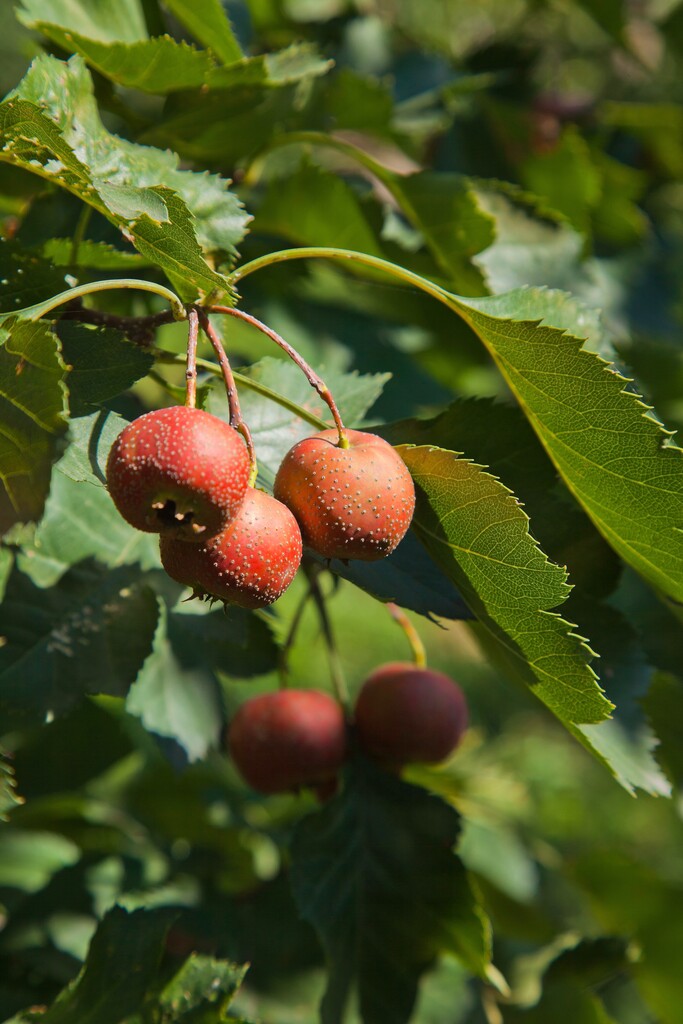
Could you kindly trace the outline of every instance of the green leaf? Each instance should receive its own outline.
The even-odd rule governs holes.
[[[172,12],[199,41],[214,51],[224,64],[231,64],[244,58],[241,49],[235,37],[223,6],[219,0],[206,0],[199,6],[192,0],[164,0],[165,4]]]
[[[101,483],[75,483],[61,468],[61,462],[54,470],[50,494],[44,514],[31,543],[25,543],[18,557],[18,565],[39,587],[49,587],[62,577],[67,570],[87,559],[94,558],[104,566],[115,567],[140,563],[143,568],[157,568],[159,564],[158,536],[137,531],[123,520]],[[65,461],[71,454],[70,448],[65,455]]]
[[[74,247],[73,240],[68,238],[52,238],[45,242],[41,251],[44,258],[56,267],[69,267],[73,265],[100,270],[128,270],[149,265],[139,253],[122,250],[104,242],[97,242],[90,240],[82,240],[77,246],[74,259]],[[50,292],[22,305],[30,305],[65,289],[63,284]]]
[[[129,422],[114,412],[102,410],[71,421],[69,425],[69,445],[56,467],[59,472],[75,482],[86,482],[103,485],[105,481],[105,471],[108,456],[111,446],[118,435]]]
[[[547,294],[529,290],[478,300],[455,300],[456,307],[486,345],[568,487],[606,539],[628,564],[637,569],[650,583],[674,601],[683,601],[683,531],[679,525],[683,520],[683,465],[681,449],[674,446],[659,423],[645,414],[647,410],[636,394],[626,389],[627,381],[594,353],[583,350],[580,339],[548,325]],[[571,321],[559,325],[566,329]]]
[[[57,330],[62,344],[62,358],[69,368],[67,380],[69,392],[71,415],[76,417],[92,411],[92,407],[118,395],[148,373],[155,361],[151,353],[125,339],[119,331],[88,326],[74,322],[61,322]]]
[[[459,833],[458,813],[438,798],[359,759],[350,765],[342,793],[320,811],[305,818],[296,829],[292,850],[292,888],[302,916],[317,928],[330,962],[329,984],[322,1006],[323,1024],[341,1024],[350,999],[357,1000],[364,1024],[405,1024],[410,1017],[420,976],[441,951],[457,954],[474,974],[485,974],[489,959],[488,925],[461,862],[452,849]]]
[[[59,353],[57,339],[46,324],[20,321],[10,317],[0,329],[0,420],[2,427],[0,438],[0,477],[3,487],[0,493],[0,535],[16,522],[38,519],[42,513],[48,489],[52,462],[57,452],[57,444],[66,427],[65,408],[64,366]]]
[[[212,669],[230,677],[248,678],[270,672],[278,666],[278,648],[269,624],[261,617],[237,607],[232,607],[209,613],[206,606],[181,602],[170,616],[170,637],[177,656],[183,667],[194,667],[209,664]]]
[[[611,706],[604,697],[588,664],[591,652],[554,609],[567,598],[569,591],[564,570],[550,562],[529,533],[527,516],[507,487],[480,467],[446,450],[424,447],[402,447],[398,449],[414,477],[418,498],[413,528],[435,560],[453,581],[478,619],[475,629],[512,676],[522,680],[570,729],[580,723],[600,721],[608,716]]]
[[[139,581],[139,573],[128,567],[112,570],[82,563],[62,577],[58,585],[45,590],[38,588],[23,574],[15,570],[9,582],[3,608],[3,632],[6,642],[0,649],[0,719],[4,731],[44,722],[46,716],[63,714],[76,704],[84,694],[105,693],[121,697],[127,692],[151,649],[159,615],[155,594]]]
[[[68,285],[65,279],[65,274],[54,266],[49,256],[42,258],[35,253],[25,250],[17,242],[2,238],[0,242],[0,313],[12,313],[16,310],[41,302],[66,289]]]
[[[47,1024],[117,1024],[137,1011],[143,1004],[149,987],[155,978],[163,950],[166,933],[177,912],[166,908],[135,910],[129,913],[120,907],[115,907],[104,916],[91,942],[84,967],[78,977],[58,998],[42,1019]]]
[[[164,93],[201,86],[215,63],[207,51],[200,51],[184,42],[177,42],[167,35],[151,39],[147,35],[139,5],[135,3],[126,11],[133,25],[122,23],[120,7],[96,5],[94,11],[88,12],[90,5],[59,0],[23,0],[23,7],[18,10],[18,18],[28,27],[43,34],[67,52],[76,52],[101,73],[125,87],[151,92]]]
[[[104,129],[94,100],[92,80],[81,57],[74,57],[66,64],[51,57],[37,57],[17,90],[0,105],[0,128],[6,141],[0,157],[63,186],[106,216],[143,255],[164,270],[186,298],[196,298],[197,292],[228,291],[226,281],[207,264],[202,251],[235,253],[234,247],[244,235],[246,219],[235,196],[227,190],[228,182],[216,176],[179,170],[177,156],[121,140]]]
[[[68,28],[76,28],[86,37],[105,43],[118,42],[133,43],[146,40],[148,36],[143,11],[139,0],[121,0],[114,5],[105,0],[21,0],[23,6],[17,9],[17,15],[24,24],[44,20]]]
[[[474,257],[492,244],[495,236],[492,217],[480,206],[470,181],[458,175],[425,171],[409,176],[392,175],[392,192],[415,227],[424,234],[425,241],[445,277],[459,290],[468,294],[485,295],[486,289]]]
[[[3,827],[3,841],[0,845],[0,888],[9,887],[16,888],[30,893],[40,891],[49,881],[51,877],[64,868],[76,864],[80,858],[80,850],[74,842],[59,834],[31,829],[25,831],[19,828]]]
[[[279,236],[301,245],[325,245],[342,247],[382,257],[382,250],[378,239],[366,216],[361,203],[351,187],[342,178],[306,163],[299,170],[271,183],[256,213],[254,225],[255,231]]]
[[[225,1014],[246,973],[247,967],[193,953],[159,995],[160,1024],[204,1024],[226,1020]]]
[[[186,751],[189,760],[193,761],[203,757],[209,749],[217,746],[223,718],[220,692],[214,676],[205,662],[194,659],[194,663],[182,664],[175,649],[172,628],[164,605],[159,600],[157,625],[151,652],[145,661],[126,699],[126,710],[140,718],[147,729],[159,735],[176,740]]]

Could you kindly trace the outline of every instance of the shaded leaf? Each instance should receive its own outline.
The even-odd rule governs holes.
[[[117,1024],[138,1010],[144,1002],[148,988],[155,978],[163,950],[166,933],[176,914],[174,910],[167,909],[135,910],[129,913],[120,907],[114,907],[103,918],[91,942],[83,969],[76,980],[59,996],[57,1001],[42,1018],[45,1024],[70,1024],[76,1020],[81,1024]]]
[[[226,1012],[246,973],[246,968],[226,961],[196,954],[192,954],[159,995],[160,1024],[207,1024],[226,1020]]]
[[[21,804],[24,800],[17,794],[13,768],[8,756],[0,746],[0,821],[6,820],[7,814],[13,808]]]
[[[50,298],[68,287],[64,272],[59,270],[48,257],[44,258],[21,247],[17,242],[2,238],[0,242],[0,313],[10,313]]]
[[[151,652],[142,666],[126,700],[126,710],[140,718],[147,729],[158,735],[174,739],[184,748],[190,761],[203,757],[209,749],[217,745],[222,723],[222,706],[219,689],[214,675],[203,660],[183,665],[179,659],[173,643],[172,624],[163,604],[158,601],[158,617]]]
[[[3,632],[6,642],[0,649],[0,719],[4,731],[44,722],[47,715],[59,715],[66,712],[86,694],[104,693],[121,696],[126,693],[151,649],[157,624],[158,610],[155,594],[139,581],[139,572],[130,568],[106,570],[89,563],[83,563],[67,572],[56,586],[42,590],[16,569],[10,578],[3,607]]]
[[[0,329],[0,420],[4,424],[0,436],[0,477],[3,487],[0,497],[0,533],[4,533],[14,522],[38,519],[42,512],[49,485],[51,466],[56,453],[59,438],[66,428],[65,409],[64,367],[59,352],[57,339],[46,324],[17,321],[11,317]]]
[[[62,345],[62,358],[69,368],[67,380],[71,415],[76,417],[92,411],[92,407],[118,395],[148,373],[155,361],[151,353],[125,339],[119,331],[113,329],[93,327],[75,322],[60,322],[58,332]]]
[[[438,798],[358,759],[349,766],[343,791],[322,810],[305,818],[298,826],[292,848],[292,887],[301,915],[317,928],[330,962],[330,977],[320,1016],[324,1024],[339,1024],[351,999],[357,1000],[364,1024],[405,1024],[411,1015],[420,976],[442,950],[454,953],[476,974],[485,974],[489,955],[488,925],[459,859],[452,851],[459,829],[458,813]]]
[[[653,753],[673,784],[679,787],[683,784],[683,721],[680,714],[680,710],[683,700],[683,682],[675,677],[664,673],[659,673],[655,677],[648,693],[643,700],[643,706],[654,731],[660,743]]]

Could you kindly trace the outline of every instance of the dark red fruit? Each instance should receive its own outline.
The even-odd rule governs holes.
[[[454,751],[467,727],[468,715],[465,697],[456,683],[442,673],[405,663],[389,663],[377,669],[364,682],[357,700],[354,719],[359,746],[370,756],[387,764],[401,765],[414,762],[435,763],[443,760]]]
[[[251,787],[263,793],[278,793],[297,789],[301,786],[318,787],[334,777],[345,760],[347,747],[345,720],[341,707],[331,696],[315,690],[282,690],[252,698],[242,705],[231,722],[228,733],[228,747],[237,769]]]
[[[298,442],[286,455],[277,473],[274,489],[275,496],[291,509],[299,523],[305,544],[326,558],[377,560],[390,554],[407,532],[414,512],[415,492],[411,476],[400,456],[385,440],[373,434],[354,430],[346,431],[350,446],[345,449],[338,446],[337,430],[327,430]]]
[[[277,600],[293,580],[302,556],[302,540],[297,522],[287,507],[269,495],[249,487],[241,507],[226,529],[202,545],[191,545],[170,537],[161,537],[160,548],[162,564],[169,575],[177,581],[191,587],[199,596],[210,596],[247,608],[265,607]]]
[[[178,406],[150,412],[131,422],[116,438],[107,462],[107,484],[112,498],[122,517],[139,530],[158,533],[186,541],[202,541],[222,530],[235,515],[245,495],[250,471],[247,449],[240,435],[228,423],[201,410]]]

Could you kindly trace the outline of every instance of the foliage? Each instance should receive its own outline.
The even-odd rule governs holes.
[[[15,1024],[213,1024],[217,1021],[322,1024],[679,1024],[683,1005],[680,970],[682,718],[683,464],[674,431],[683,425],[680,270],[683,247],[683,4],[582,0],[391,0],[371,5],[353,0],[25,0],[0,12],[3,94],[0,123],[0,1019]],[[395,445],[414,478],[418,498],[412,529],[391,556],[379,562],[306,560],[293,586],[274,607],[254,612],[196,602],[161,570],[157,539],[122,520],[105,487],[107,453],[126,422],[149,409],[184,401],[187,317],[213,307],[210,321],[227,348],[258,459],[258,485],[270,492],[283,456],[296,441],[331,424],[326,395],[271,343],[275,330],[322,376],[348,427],[373,429]],[[459,680],[468,698],[472,728],[447,764],[386,770],[353,751],[335,793],[304,791],[264,798],[245,786],[225,751],[225,727],[244,700],[282,682],[355,695],[366,675],[405,642],[384,605],[406,609],[408,639],[418,629],[432,664]],[[197,403],[215,415],[233,420],[209,336],[200,337]]]

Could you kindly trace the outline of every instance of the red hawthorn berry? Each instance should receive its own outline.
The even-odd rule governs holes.
[[[222,532],[200,545],[190,545],[170,537],[162,537],[160,543],[161,560],[166,571],[173,579],[190,587],[200,596],[209,596],[250,609],[267,606],[277,600],[293,580],[302,556],[302,541],[298,524],[289,509],[268,494],[250,487],[236,516]]]
[[[363,683],[355,705],[354,722],[359,746],[371,757],[388,765],[399,765],[416,762],[435,763],[444,760],[456,749],[467,727],[468,715],[466,700],[459,686],[445,674],[406,663],[388,663],[375,670]]]
[[[227,741],[230,754],[238,770],[247,783],[257,791],[270,794],[295,790],[302,786],[321,787],[333,780],[345,760],[347,751],[346,723],[341,707],[331,696],[320,691],[287,689],[255,697],[245,702],[236,713],[229,727]]]
[[[249,457],[242,438],[228,423],[206,412],[181,405],[150,412],[129,423],[114,441],[107,463],[107,484],[114,503],[124,519],[139,530],[153,532],[185,541],[203,541],[221,531],[235,515],[245,495],[250,471]]]
[[[349,448],[339,448],[337,430],[330,429],[304,439],[293,446],[284,458],[275,478],[274,495],[291,509],[300,525],[304,543],[323,557],[372,561],[386,557],[394,550],[409,528],[415,507],[415,491],[410,473],[395,449],[378,435],[355,430],[346,431]]]

